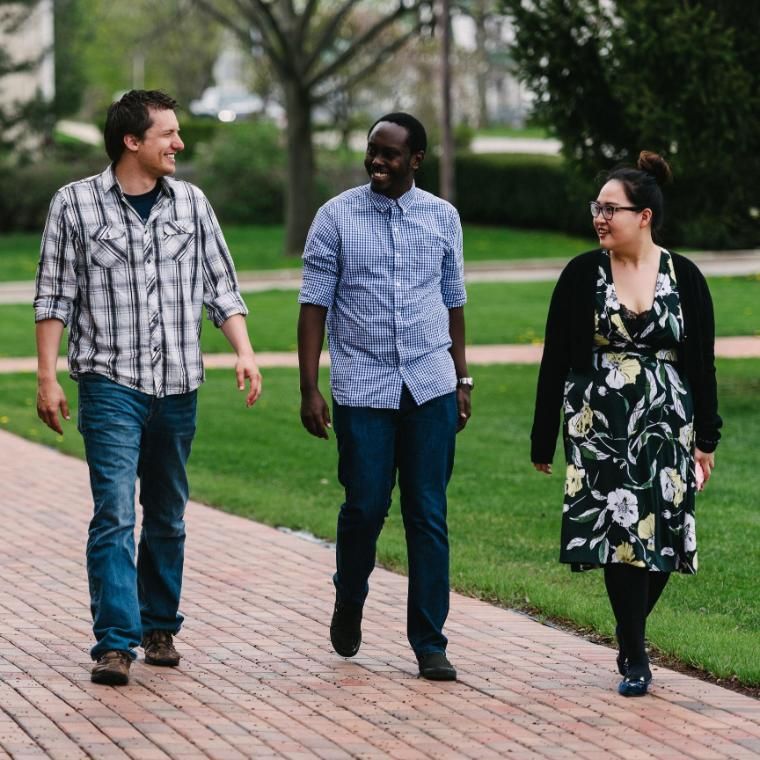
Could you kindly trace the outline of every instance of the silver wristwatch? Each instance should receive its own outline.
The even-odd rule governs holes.
[[[474,387],[474,379],[471,377],[458,377],[457,380],[457,387],[468,387],[471,391]]]

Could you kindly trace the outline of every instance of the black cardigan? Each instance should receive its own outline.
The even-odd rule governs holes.
[[[531,442],[531,461],[535,463],[551,463],[554,455],[560,423],[565,381],[570,370],[587,371],[591,368],[594,330],[595,295],[601,248],[579,255],[570,261],[561,274],[553,292],[547,320],[544,349],[539,374]],[[685,338],[679,349],[679,362],[690,384],[694,400],[696,445],[703,452],[713,452],[717,446],[722,422],[717,409],[717,391],[714,360],[714,320],[712,300],[704,277],[696,265],[685,257],[671,251],[685,327]]]

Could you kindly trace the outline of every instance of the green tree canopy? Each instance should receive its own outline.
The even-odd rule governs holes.
[[[554,131],[563,144],[564,156],[588,178],[618,162],[634,162],[641,149],[655,150],[668,157],[677,181],[671,193],[669,239],[705,245],[738,246],[760,244],[758,174],[760,167],[760,68],[757,64],[760,41],[760,4],[729,0],[624,0],[503,0],[515,23],[514,55],[524,81],[536,94],[535,115]]]

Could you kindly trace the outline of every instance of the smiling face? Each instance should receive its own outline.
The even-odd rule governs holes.
[[[176,168],[175,155],[184,149],[184,145],[179,136],[179,125],[174,111],[169,109],[151,109],[149,111],[152,124],[145,132],[142,139],[129,134],[124,137],[124,141],[126,149],[124,156],[128,154],[132,156],[142,174],[156,180],[164,176],[174,174]]]
[[[413,186],[415,170],[419,168],[424,156],[423,150],[412,154],[408,143],[409,135],[406,127],[390,122],[379,122],[369,135],[364,164],[370,179],[370,184],[373,191],[394,199],[406,193]]]
[[[614,213],[611,219],[605,219],[601,213],[592,221],[601,246],[609,250],[632,247],[640,243],[643,237],[651,235],[651,209],[645,209],[638,211],[624,210],[619,208]],[[627,195],[623,184],[618,180],[610,180],[602,187],[596,200],[598,204],[619,207],[629,207],[633,205]]]

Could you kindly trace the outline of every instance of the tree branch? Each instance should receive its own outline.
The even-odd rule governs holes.
[[[231,18],[217,9],[214,3],[207,0],[195,0],[200,9],[224,26],[230,30],[247,44],[250,44],[250,33],[249,29],[238,26],[236,22]]]
[[[356,4],[356,0],[346,0],[342,7],[338,9],[332,18],[328,21],[319,38],[316,42],[311,53],[307,59],[304,66],[304,72],[308,72],[318,61],[319,57],[322,53],[330,44],[334,38],[340,25],[348,14]],[[318,2],[314,2],[315,7]]]
[[[298,51],[294,50],[288,37],[272,11],[271,4],[260,0],[250,0],[253,12],[255,12],[258,18],[258,23],[263,35],[264,31],[262,27],[266,26],[271,34],[273,34],[281,46],[281,60],[283,68],[292,68],[292,63]],[[275,49],[275,46],[270,42],[270,49]]]
[[[338,71],[360,52],[364,46],[371,41],[386,28],[402,17],[413,11],[419,11],[420,3],[418,2],[408,7],[404,6],[402,0],[395,11],[391,14],[382,18],[355,40],[353,44],[320,72],[314,75],[307,83],[307,87],[311,89],[321,82],[330,77]]]
[[[297,38],[300,40],[305,40],[306,32],[313,16],[317,8],[319,0],[308,0],[308,1],[304,9],[299,18],[297,29]]]
[[[348,91],[356,84],[378,67],[386,56],[393,53],[403,47],[413,37],[419,32],[424,25],[421,20],[416,23],[414,27],[401,37],[388,44],[375,55],[372,60],[356,73],[340,83],[340,89],[344,91]],[[335,91],[335,87],[330,90],[313,96],[313,101],[318,102],[322,101]]]

